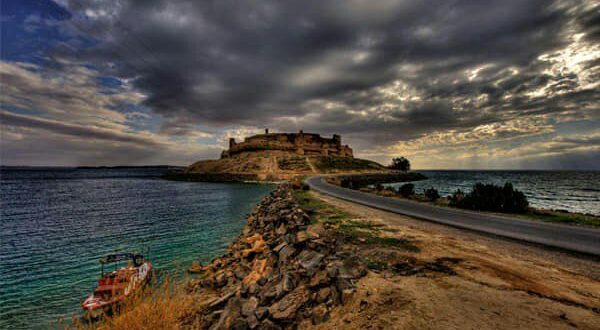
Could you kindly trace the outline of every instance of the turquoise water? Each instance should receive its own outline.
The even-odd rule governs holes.
[[[244,217],[262,197],[274,187],[266,185],[175,182],[158,179],[165,169],[140,169],[80,169],[2,170],[0,188],[0,329],[21,329],[46,328],[60,318],[70,319],[72,314],[80,312],[80,303],[93,289],[100,271],[98,258],[111,252],[150,249],[150,257],[158,273],[178,269],[183,270],[194,260],[206,261],[224,252],[225,248],[244,226]]]
[[[459,188],[464,192],[470,191],[473,185],[478,182],[502,185],[506,182],[511,182],[515,187],[526,194],[531,206],[546,209],[558,209],[573,212],[587,213],[600,216],[600,171],[594,171],[469,171],[417,171],[427,176],[427,180],[412,182],[415,186],[415,192],[422,193],[424,189],[434,187],[443,196],[450,195]],[[395,183],[389,185],[397,187],[403,183]]]

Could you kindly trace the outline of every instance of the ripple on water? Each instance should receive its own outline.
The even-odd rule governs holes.
[[[273,187],[264,185],[234,184],[207,184],[164,181],[157,178],[163,170],[146,169],[136,170],[58,170],[36,171],[3,170],[0,191],[0,323],[0,329],[45,328],[59,317],[70,318],[71,313],[79,311],[79,305],[93,287],[99,272],[98,257],[116,251],[140,250],[149,247],[152,260],[158,272],[184,266],[194,260],[206,261],[223,252],[225,247],[242,229],[244,216]]]
[[[466,192],[470,191],[473,185],[478,182],[491,183],[502,185],[506,182],[511,182],[518,189],[524,192],[528,198],[531,206],[540,208],[553,209],[561,209],[573,212],[587,213],[596,215],[600,215],[600,172],[596,171],[419,171],[428,176],[427,180],[413,182],[416,192],[422,192],[425,188],[433,187],[437,189],[441,195],[449,195],[458,189]],[[397,187],[403,183],[390,184]]]

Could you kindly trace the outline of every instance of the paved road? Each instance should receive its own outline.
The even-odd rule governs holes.
[[[380,196],[340,187],[326,182],[322,176],[312,176],[305,181],[313,190],[345,200],[391,212],[410,216],[442,224],[510,238],[557,248],[593,255],[600,256],[600,230],[564,225],[547,223],[506,216],[500,216],[443,207],[439,207],[417,202]]]

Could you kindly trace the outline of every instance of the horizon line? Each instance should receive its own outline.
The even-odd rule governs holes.
[[[442,168],[417,168],[410,171],[600,171],[600,167],[596,169],[592,168],[558,168],[554,169],[550,168],[543,169],[529,168],[523,168],[519,169],[511,168],[463,168],[465,169],[457,168],[452,169]],[[188,165],[153,164],[147,165],[0,165],[0,168],[108,168],[139,167],[137,168],[146,167],[187,167]]]

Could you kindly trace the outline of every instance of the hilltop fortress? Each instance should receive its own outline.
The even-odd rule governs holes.
[[[325,138],[318,134],[301,132],[295,133],[270,133],[266,129],[264,133],[247,137],[240,143],[231,137],[228,150],[223,150],[219,159],[200,160],[189,166],[182,173],[169,175],[171,179],[194,181],[271,181],[287,180],[302,176],[329,173],[369,173],[387,171],[385,167],[373,161],[354,158],[352,149],[347,145],[343,145],[341,135],[335,135],[331,138]]]
[[[245,138],[243,142],[237,143],[234,138],[229,138],[229,149],[222,152],[221,158],[227,158],[242,153],[246,152],[281,151],[302,156],[324,156],[353,157],[353,150],[347,145],[342,145],[341,140],[341,136],[334,134],[332,138],[325,138],[313,133],[304,133],[302,130],[298,133],[269,133],[268,129],[265,129],[265,133],[252,136]]]

